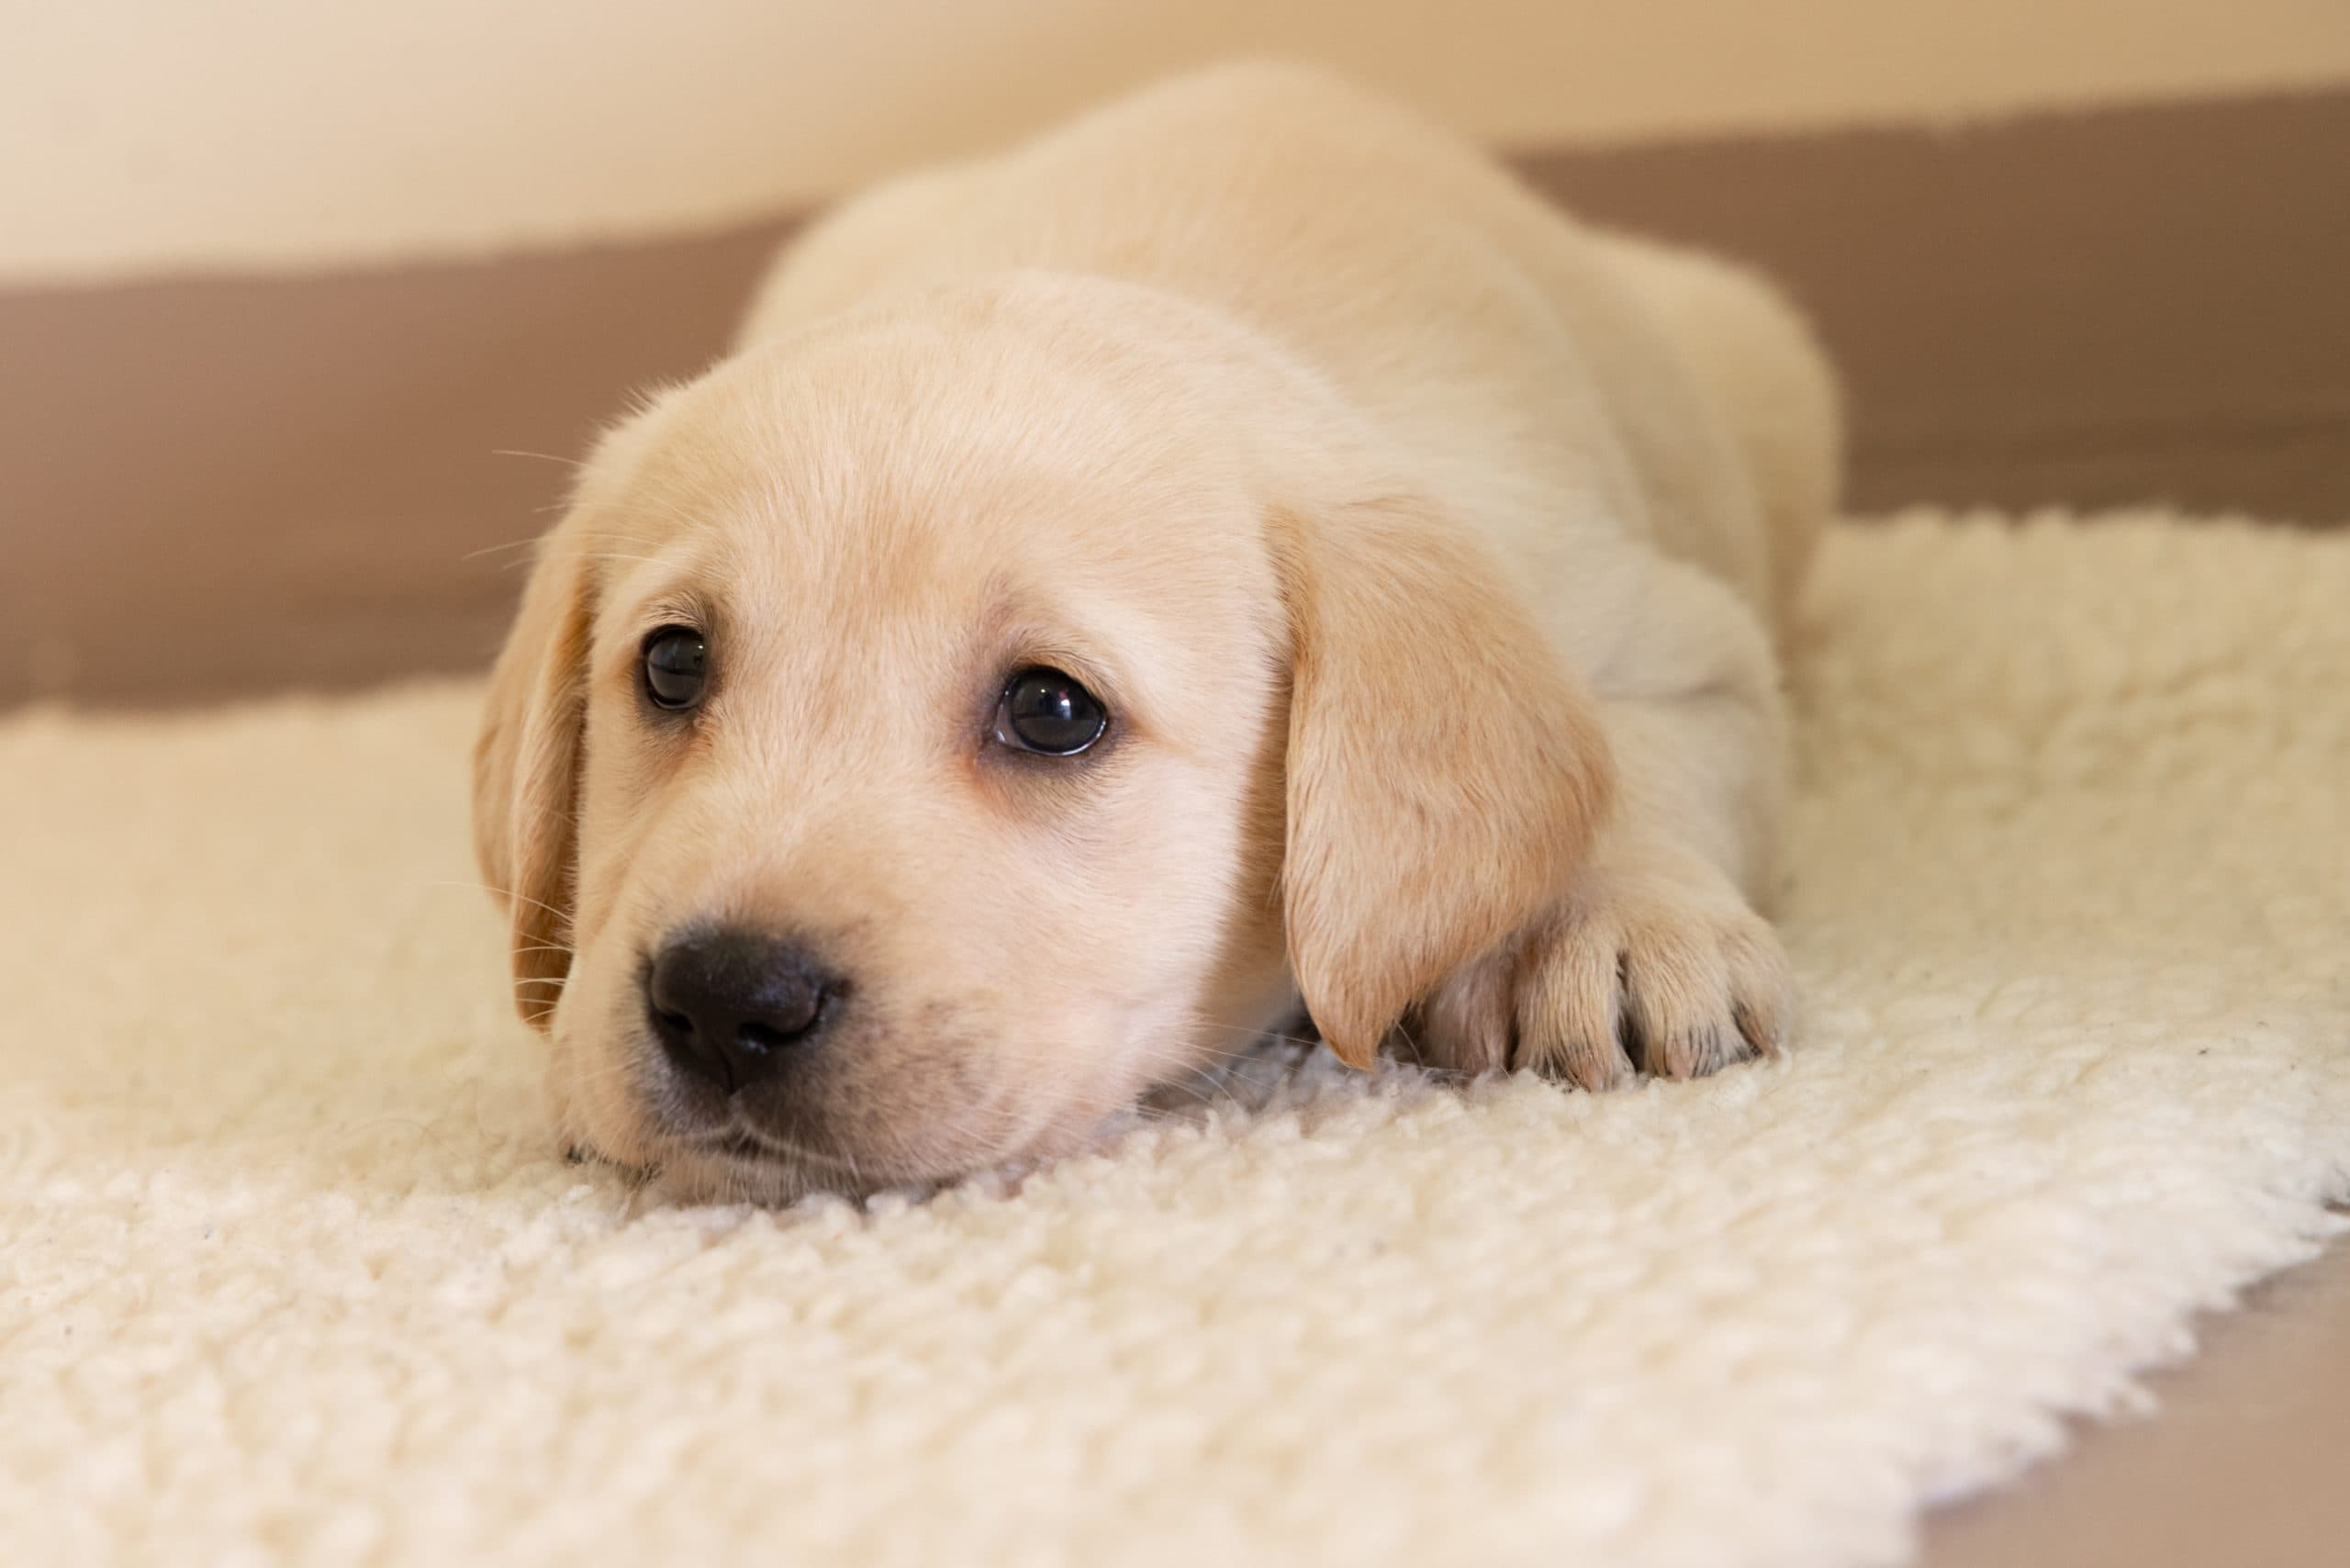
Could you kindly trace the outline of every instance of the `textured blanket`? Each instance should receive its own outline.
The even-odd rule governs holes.
[[[1806,991],[1800,1048],[1786,1061],[1598,1098],[1521,1080],[1453,1090],[1395,1070],[1368,1081],[1312,1061],[1202,1117],[1142,1123],[1091,1156],[931,1198],[762,1211],[678,1205],[562,1160],[541,1123],[535,1041],[509,1018],[502,941],[467,860],[463,780],[476,693],[446,687],[176,718],[16,717],[0,735],[0,1559],[39,1562],[1474,1562],[1838,1566],[1900,1561],[1922,1504],[1994,1481],[2061,1445],[2064,1415],[2130,1406],[2138,1371],[2188,1350],[2190,1316],[2320,1247],[2350,1179],[2350,539],[2145,516],[2090,521],[1911,518],[1833,537],[1796,665],[1802,778],[1784,924]]]

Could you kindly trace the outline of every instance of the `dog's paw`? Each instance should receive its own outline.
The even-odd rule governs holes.
[[[1494,952],[1450,976],[1425,1002],[1408,1036],[1425,1065],[1467,1073],[1529,1070],[1595,1091],[1623,1085],[1640,1073],[1684,1080],[1784,1047],[1793,1017],[1793,980],[1776,933],[1729,887],[1710,888],[1594,872],[1558,909]]]

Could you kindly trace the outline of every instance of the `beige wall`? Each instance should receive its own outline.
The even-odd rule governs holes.
[[[11,0],[0,70],[0,279],[441,253],[704,225],[807,201],[910,162],[997,139],[1155,73],[1241,50],[1319,55],[1390,86],[1476,132],[1505,142],[1635,138],[1991,114],[2043,106],[2350,81],[2349,0]]]

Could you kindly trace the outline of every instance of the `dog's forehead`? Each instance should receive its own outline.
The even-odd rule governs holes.
[[[726,369],[664,402],[610,509],[636,546],[690,562],[694,576],[752,614],[801,618],[829,610],[867,628],[1010,605],[1033,610],[1058,602],[1138,611],[1167,604],[1207,617],[1262,597],[1270,569],[1258,505],[1209,431],[1142,416],[1152,391],[1082,367],[1027,363],[1034,355],[974,356],[967,345],[849,343],[862,352],[767,355]]]

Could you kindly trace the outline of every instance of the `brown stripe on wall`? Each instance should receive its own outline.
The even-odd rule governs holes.
[[[382,271],[0,291],[0,705],[39,695],[144,704],[479,667],[494,647],[520,579],[509,544],[535,533],[564,487],[561,465],[500,451],[573,456],[634,386],[691,373],[718,353],[783,221],[720,235]],[[1895,129],[1534,154],[1520,161],[1536,185],[1595,217],[1742,253],[1776,273],[1810,308],[1849,381],[1855,423],[1853,498],[1871,510],[1915,500],[2092,507],[2149,498],[2320,522],[2350,518],[2350,92],[2040,117],[1954,132]]]
[[[1870,131],[1792,140],[1714,142],[1528,159],[1534,183],[1582,210],[1752,258],[1793,288],[1818,321],[1848,381],[1855,422],[1852,498],[1866,510],[1917,501],[2091,507],[2143,500],[2330,524],[2350,514],[2350,92],[2030,118],[1963,130]]]
[[[519,550],[474,554],[540,531],[566,478],[563,464],[500,451],[573,457],[634,386],[694,372],[721,349],[778,230],[488,261],[313,276],[238,276],[0,295],[0,705],[37,694],[137,704],[306,687],[330,689],[485,665],[520,589]]]

